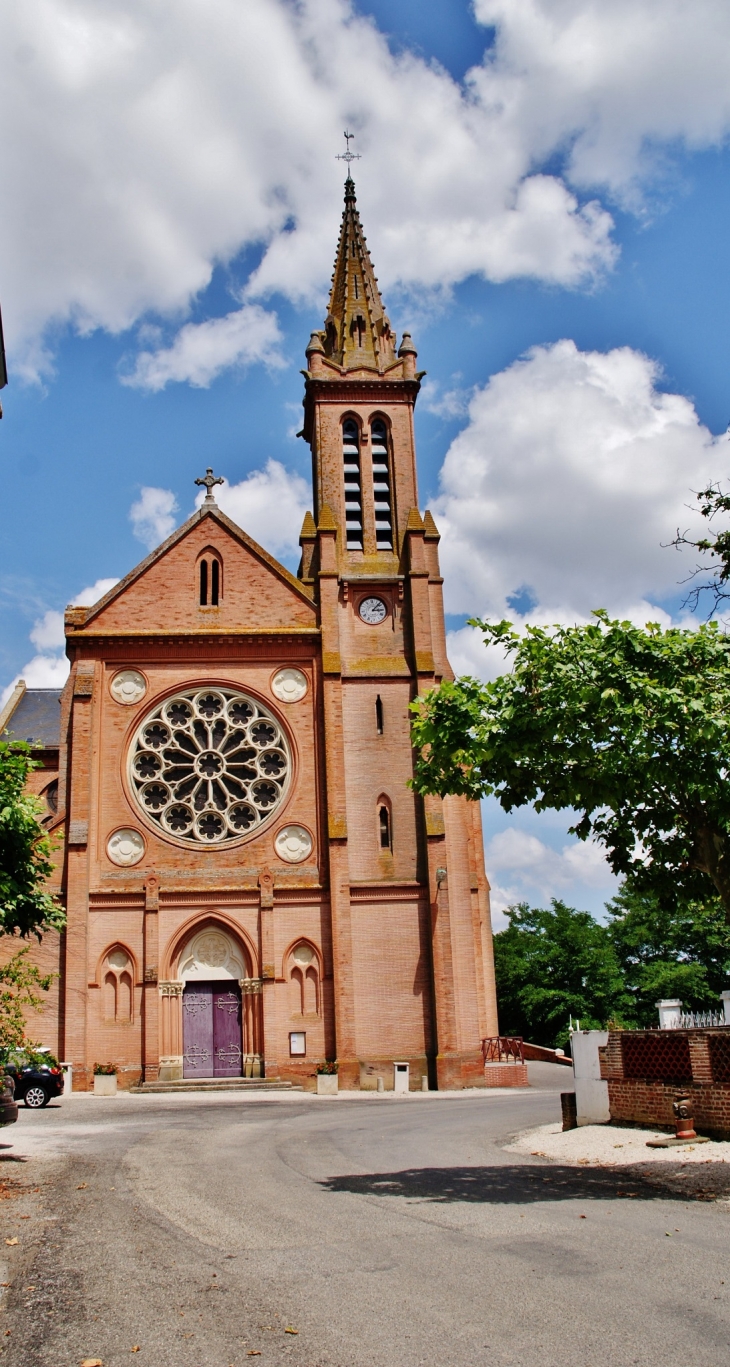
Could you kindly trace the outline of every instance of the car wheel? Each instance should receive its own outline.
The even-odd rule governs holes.
[[[35,1085],[28,1088],[23,1099],[26,1107],[36,1109],[44,1107],[49,1103],[50,1096],[42,1086]]]

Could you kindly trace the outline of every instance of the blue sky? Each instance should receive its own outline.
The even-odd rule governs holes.
[[[23,673],[30,683],[49,684],[63,677],[58,615],[66,603],[123,574],[194,507],[194,479],[209,463],[228,478],[228,510],[291,566],[309,479],[309,453],[298,438],[305,340],[321,322],[341,210],[341,131],[351,125],[363,158],[354,168],[362,217],[393,324],[412,329],[427,378],[416,414],[422,506],[432,506],[442,531],[452,657],[457,668],[487,674],[496,667],[464,623],[468,615],[516,612],[534,620],[582,620],[599,605],[637,618],[681,619],[687,561],[665,547],[703,480],[730,476],[729,236],[730,14],[718,1],[493,0],[346,4],[344,0],[222,0],[207,22],[195,0],[169,0],[151,11],[139,0],[58,0],[51,19],[41,0],[0,12],[0,105],[15,132],[0,151],[5,206],[0,225],[0,284],[10,376],[0,433],[6,496],[0,589],[0,688]],[[565,817],[486,810],[487,856],[497,902],[558,896],[598,911],[613,888],[598,851],[574,846]]]

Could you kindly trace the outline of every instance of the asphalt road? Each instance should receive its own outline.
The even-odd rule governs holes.
[[[256,1099],[226,1096],[70,1098],[39,1113],[23,1112],[0,1149],[0,1280],[7,1285],[0,1327],[0,1361],[12,1367],[76,1367],[85,1359],[163,1367],[240,1367],[260,1353],[262,1363],[300,1367],[473,1367],[481,1363],[525,1367],[650,1367],[677,1362],[714,1367],[729,1361],[730,1201],[691,1198],[664,1173],[566,1168],[503,1150],[511,1135],[559,1117],[558,1080],[541,1073],[540,1087],[513,1094],[318,1099],[307,1095]]]

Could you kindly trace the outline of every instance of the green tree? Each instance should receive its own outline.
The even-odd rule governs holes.
[[[28,774],[36,766],[26,744],[0,742],[0,934],[20,934],[23,938],[35,933],[40,940],[43,928],[62,928],[65,923],[63,910],[45,888],[45,884],[53,869],[51,840],[38,822],[43,807],[39,800],[24,791]]]
[[[628,879],[619,893],[607,906],[609,917],[607,931],[614,947],[631,1005],[625,1009],[626,1017],[639,1027],[657,1024],[656,1003],[662,998],[679,998],[687,1011],[719,1010],[719,995],[730,983],[730,933],[722,904],[716,896],[706,902],[686,901],[676,897],[669,903],[660,901],[656,896],[637,891]]]
[[[570,1017],[579,1018],[582,1028],[602,1028],[611,1017],[625,1020],[633,1005],[624,983],[616,951],[607,927],[598,923],[588,912],[576,910],[553,898],[550,909],[534,909],[523,903],[508,909],[509,926],[494,936],[495,969],[501,1034],[520,1035],[531,1042],[553,1047],[566,1047]]]
[[[30,946],[25,945],[0,970],[0,1061],[5,1062],[10,1051],[28,1046],[25,1035],[26,1024],[24,1012],[26,1008],[39,1009],[44,1002],[39,992],[48,992],[55,974],[44,975],[29,959]]]
[[[706,536],[695,540],[678,531],[673,543],[678,549],[689,545],[707,559],[704,563],[700,563],[689,576],[689,581],[695,581],[686,601],[693,611],[697,609],[704,594],[710,594],[712,610],[716,609],[730,597],[730,530],[711,526]],[[710,525],[719,513],[726,516],[730,511],[730,494],[723,492],[719,483],[711,483],[704,489],[697,492],[697,509]]]
[[[575,810],[579,817],[570,830],[583,840],[593,836],[603,843],[613,872],[631,876],[634,889],[668,900],[677,895],[704,903],[716,892],[730,920],[730,640],[711,622],[694,631],[615,621],[601,611],[591,625],[546,629],[530,626],[522,637],[507,623],[476,622],[488,644],[498,645],[513,657],[512,671],[486,684],[467,678],[442,685],[414,704],[417,759],[414,786],[422,793],[462,793],[474,799],[493,792],[506,812],[534,801],[535,809]]]

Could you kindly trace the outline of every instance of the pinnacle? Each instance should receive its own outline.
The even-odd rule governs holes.
[[[381,371],[395,360],[395,338],[385,311],[355,202],[354,183],[349,176],[345,186],[345,202],[325,329],[324,353],[346,370],[366,368]]]

